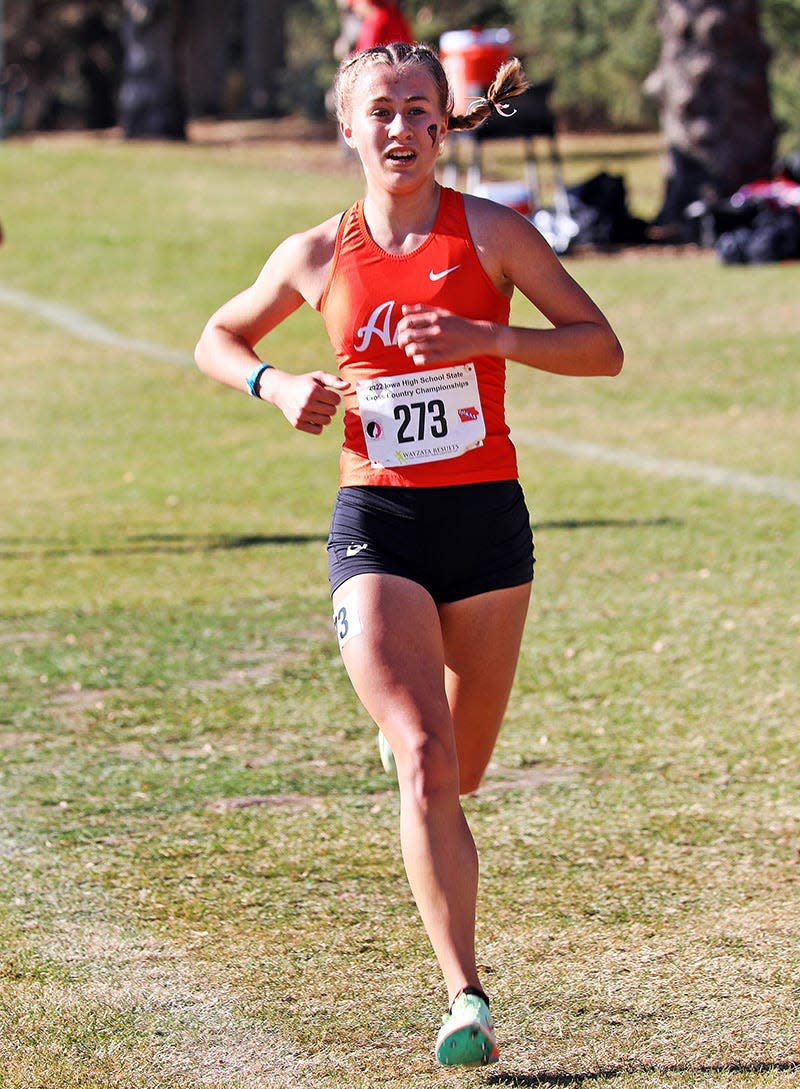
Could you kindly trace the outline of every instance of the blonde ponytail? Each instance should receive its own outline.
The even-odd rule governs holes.
[[[513,114],[515,110],[508,100],[523,93],[530,86],[518,58],[510,58],[501,65],[485,95],[472,100],[465,115],[450,115],[448,121],[448,131],[470,131],[480,126],[490,115],[493,109],[505,117]]]

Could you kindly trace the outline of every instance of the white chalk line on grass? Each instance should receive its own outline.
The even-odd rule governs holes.
[[[763,476],[705,463],[658,457],[623,448],[608,447],[592,442],[567,438],[548,432],[519,430],[514,428],[512,436],[516,444],[535,446],[571,456],[614,464],[637,472],[658,474],[666,477],[686,479],[739,492],[769,496],[794,505],[800,505],[800,481],[773,476]]]
[[[77,310],[60,303],[30,295],[0,284],[0,303],[34,315],[77,337],[97,343],[119,348],[157,359],[174,362],[188,363],[192,361],[190,355],[148,341],[120,334]]]
[[[518,444],[543,448],[572,457],[609,463],[640,473],[649,473],[677,479],[685,479],[742,493],[768,496],[793,505],[800,505],[800,481],[773,476],[764,476],[699,462],[662,458],[623,448],[610,447],[588,441],[572,439],[548,432],[513,429],[513,439]],[[71,307],[0,285],[0,304],[11,306],[37,316],[78,337],[171,362],[190,363],[190,355],[147,341],[128,337],[113,330]]]

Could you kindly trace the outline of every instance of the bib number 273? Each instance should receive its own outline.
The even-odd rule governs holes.
[[[444,438],[448,432],[444,401],[437,399],[426,401],[401,402],[395,405],[393,415],[400,425],[397,434],[397,442],[408,443],[422,441],[429,437]]]
[[[417,370],[356,381],[356,392],[367,454],[373,466],[404,467],[455,458],[481,445],[486,434],[474,362],[433,370]]]

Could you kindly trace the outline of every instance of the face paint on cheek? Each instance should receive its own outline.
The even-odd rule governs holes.
[[[430,124],[427,129],[427,132],[431,139],[432,146],[435,146],[437,134],[437,126],[434,124]]]

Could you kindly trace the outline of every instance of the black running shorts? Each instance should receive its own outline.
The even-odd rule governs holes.
[[[534,563],[532,532],[523,492],[518,480],[426,488],[379,486],[342,487],[336,497],[328,539],[329,577],[332,593],[349,578],[366,572],[393,574],[407,578],[425,587],[437,603],[452,602],[493,590],[525,584],[532,580]]]

